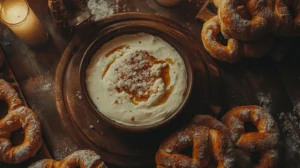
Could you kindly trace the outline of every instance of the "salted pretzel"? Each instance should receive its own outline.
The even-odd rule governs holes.
[[[231,133],[231,137],[237,149],[237,160],[240,160],[237,163],[237,167],[245,167],[242,165],[252,165],[250,155],[251,152],[259,152],[262,154],[260,159],[259,164],[253,166],[259,168],[264,168],[266,167],[271,168],[276,167],[279,157],[278,153],[279,133],[277,126],[271,115],[267,112],[261,107],[257,106],[240,106],[242,107],[237,107],[228,112],[222,119],[223,123],[228,127]],[[244,126],[245,122],[251,122],[257,128],[258,132],[246,132]]]
[[[236,39],[243,41],[256,40],[264,36],[269,32],[273,25],[274,19],[272,10],[273,4],[273,0],[249,0],[245,1],[233,0],[223,0],[219,2],[219,6],[218,15],[220,19],[221,29],[222,33],[227,36]],[[251,15],[253,17],[249,19],[244,18],[238,11],[238,7],[244,5]],[[242,3],[245,2],[245,4]]]
[[[240,50],[241,45],[237,40],[233,39],[228,39],[228,41],[227,45],[223,45],[222,43],[217,40],[217,36],[221,33],[221,29],[219,19],[217,15],[206,22],[204,23],[201,35],[204,47],[210,54],[210,55],[218,60],[223,61],[230,62],[232,63],[238,61],[241,55]]]
[[[29,108],[24,106],[21,106],[16,109],[8,112],[8,115],[0,121],[0,161],[5,163],[14,164],[22,162],[34,156],[40,148],[42,144],[41,128],[40,123],[37,117]],[[23,143],[17,146],[12,146],[10,139],[11,133],[21,128],[24,130],[24,139]]]
[[[222,122],[211,116],[207,115],[197,115],[193,118],[192,123],[192,124],[204,126],[209,128],[212,129],[216,130],[220,132],[227,137],[229,142],[227,143],[232,146],[233,146],[233,143],[231,141],[231,134],[229,130]]]
[[[22,162],[34,156],[41,146],[42,144],[41,129],[39,121],[36,115],[28,108],[22,105],[22,103],[13,87],[4,80],[0,79],[0,99],[6,101],[8,105],[8,114],[4,118],[0,120],[0,162],[4,162],[10,164],[14,164]],[[23,143],[17,146],[12,146],[12,142],[10,140],[11,133],[21,128],[24,130],[25,134],[24,141]]]
[[[274,9],[275,21],[276,28],[275,33],[278,35],[285,36],[289,36],[300,35],[300,2],[297,0],[275,0],[275,5]]]
[[[18,94],[13,87],[4,80],[2,79],[0,79],[0,100],[1,100],[5,101],[8,105],[8,111],[11,111],[22,105],[22,102],[19,97]]]
[[[58,161],[47,159],[42,160],[35,163],[28,167],[31,168],[80,168],[107,168],[100,156],[95,153],[95,152],[88,150],[81,150],[73,153],[68,156],[63,160],[62,161]]]
[[[184,129],[175,133],[165,140],[161,145],[156,155],[156,160],[157,168],[200,168],[208,166],[211,162],[211,156],[218,163],[217,167],[221,168],[225,168],[234,167],[234,156],[230,153],[234,151],[227,137],[219,131],[208,127],[197,125],[192,124]],[[183,154],[180,154],[180,151],[188,147],[192,147],[192,158]]]

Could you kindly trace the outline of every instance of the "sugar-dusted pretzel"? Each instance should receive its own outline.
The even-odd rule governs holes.
[[[35,163],[28,167],[31,168],[79,168],[77,167],[84,168],[107,168],[100,156],[95,153],[95,152],[88,150],[80,150],[73,153],[68,156],[63,160],[62,161],[58,161],[47,159],[42,160]]]
[[[276,28],[275,33],[278,35],[285,36],[289,36],[300,35],[300,1],[298,0],[275,0],[275,5],[274,9],[275,21]]]
[[[259,152],[262,154],[260,159],[259,164],[253,166],[259,168],[271,168],[276,167],[279,158],[278,154],[279,132],[276,124],[271,115],[267,112],[261,107],[257,106],[240,106],[242,107],[237,107],[228,112],[222,119],[223,123],[228,127],[231,133],[231,137],[237,148],[237,160],[242,160],[241,164],[247,165],[251,165],[250,152]],[[246,132],[244,126],[245,122],[251,122],[257,128],[258,132]],[[244,167],[241,165],[236,165],[239,167]]]
[[[211,116],[207,115],[197,115],[193,118],[192,123],[192,124],[204,126],[209,128],[212,129],[216,130],[220,132],[227,137],[229,142],[228,144],[232,146],[234,146],[232,142],[231,141],[231,134],[229,130],[222,122]]]
[[[0,100],[4,100],[8,105],[8,109],[9,111],[13,110],[22,105],[22,102],[19,97],[18,94],[13,87],[4,80],[2,79],[0,79]]]
[[[223,45],[221,42],[217,40],[217,36],[221,33],[221,29],[220,25],[219,18],[217,15],[204,23],[201,35],[202,37],[203,44],[205,48],[210,54],[210,55],[218,60],[222,61],[231,62],[235,62],[239,60],[241,53],[240,54],[241,43],[234,39],[228,39],[228,41],[227,45]]]
[[[230,147],[228,140],[220,131],[206,127],[197,125],[191,125],[186,128],[173,134],[162,143],[156,155],[156,159],[157,168],[200,168],[208,166],[211,162],[212,158],[218,163],[218,168],[225,168],[234,167],[233,163],[235,158],[228,153],[234,149]],[[192,158],[183,154],[180,154],[180,151],[188,147],[192,147]]]
[[[28,107],[22,106],[22,103],[18,96],[17,92],[13,88],[13,87],[4,80],[0,79],[0,99],[6,101],[8,105],[8,114],[4,118],[0,120],[0,162],[2,162],[10,164],[14,164],[22,162],[34,156],[41,146],[42,144],[41,128],[40,123],[37,117]],[[21,128],[24,130],[25,135],[23,143],[17,146],[12,146],[12,142],[10,140],[11,133]]]
[[[244,41],[255,40],[259,39],[264,36],[271,31],[274,22],[273,11],[272,12],[273,4],[273,0],[249,0],[245,1],[239,0],[221,0],[219,6],[218,15],[220,19],[222,33],[227,36],[232,38]],[[238,10],[238,7],[244,5],[253,17],[251,19],[247,19],[241,16]]]
[[[38,119],[36,115],[28,108],[24,106],[21,106],[16,109],[9,111],[8,115],[0,121],[0,161],[5,163],[14,164],[22,162],[34,156],[42,145],[41,127]],[[24,130],[24,139],[23,143],[17,146],[13,146],[10,140],[10,136],[12,132],[16,131],[21,128]]]

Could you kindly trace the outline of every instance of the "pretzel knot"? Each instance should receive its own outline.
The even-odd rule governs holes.
[[[239,60],[241,56],[247,57],[258,58],[263,56],[267,54],[272,47],[274,43],[274,39],[270,36],[258,41],[254,41],[246,43],[243,43],[237,40],[232,38],[228,39],[228,41],[226,45],[221,43],[222,42],[218,41],[218,36],[222,34],[221,33],[220,22],[218,16],[216,16],[204,23],[201,36],[202,36],[203,46],[204,44],[205,49],[209,52],[211,56],[218,60],[233,63]],[[243,8],[240,8],[239,12],[243,15],[247,15],[241,13],[245,13],[245,11]]]
[[[228,44],[226,45],[223,44],[217,40],[217,36],[220,35],[221,31],[220,23],[219,18],[220,17],[216,16],[204,23],[201,36],[202,36],[202,38],[203,44],[205,48],[210,54],[212,56],[217,59],[221,61],[234,62],[238,61],[240,57],[240,51],[241,43],[234,39],[228,39]]]
[[[220,131],[203,126],[195,125],[191,125],[186,128],[172,135],[161,144],[159,150],[156,154],[156,163],[158,168],[200,168],[208,166],[211,162],[212,158],[217,161],[219,167],[223,167],[225,168],[230,167],[234,167],[234,155],[232,154],[233,150],[230,140],[223,134]],[[192,147],[192,158],[188,156],[179,153],[184,149],[189,147]]]
[[[275,167],[278,161],[278,152],[279,134],[277,126],[271,115],[262,108],[258,106],[240,106],[242,107],[237,107],[228,112],[222,119],[223,123],[228,127],[231,132],[231,137],[237,148],[237,154],[240,158],[236,159],[241,161],[243,165],[251,165],[250,152],[260,152],[261,156],[260,160],[258,164],[254,165],[254,167],[260,168],[266,167],[270,168]],[[244,126],[245,122],[251,122],[257,128],[258,132],[246,132]],[[238,167],[243,167],[242,165],[238,165]]]
[[[4,162],[10,164],[14,164],[22,162],[34,156],[41,146],[42,144],[41,129],[39,121],[37,117],[30,109],[26,107],[21,105],[21,101],[18,96],[15,90],[4,80],[0,80],[0,99],[5,100],[8,105],[8,114],[4,118],[0,120],[0,162]],[[23,143],[17,146],[12,146],[12,142],[10,140],[11,133],[21,128],[24,130],[25,135]]]
[[[272,27],[274,22],[273,11],[272,12],[273,4],[273,0],[249,0],[245,1],[237,0],[224,0],[220,1],[218,15],[220,17],[221,29],[222,33],[230,37],[240,40],[244,41],[255,40],[259,39],[267,33],[269,32]],[[242,16],[239,12],[239,7],[244,5],[247,9],[252,17],[249,19]],[[245,2],[245,4],[242,3]]]
[[[79,150],[81,151],[77,151],[72,154],[68,156],[63,160],[59,162],[54,160],[47,159],[39,161],[28,167],[30,168],[78,168],[76,167],[84,168],[107,168],[103,161],[102,161],[101,157],[94,152],[89,150]]]
[[[276,34],[284,36],[289,36],[300,35],[300,1],[296,0],[275,0],[275,5],[274,10],[276,29]]]

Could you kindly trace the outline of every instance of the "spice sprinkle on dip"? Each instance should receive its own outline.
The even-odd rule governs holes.
[[[88,93],[91,99],[100,112],[110,119],[118,123],[131,126],[141,126],[153,124],[163,120],[178,109],[184,99],[184,94],[187,88],[187,72],[184,61],[175,48],[162,39],[153,35],[142,33],[119,36],[106,43],[96,52],[86,70],[86,85]]]

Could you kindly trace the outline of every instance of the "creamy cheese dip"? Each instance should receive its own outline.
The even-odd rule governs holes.
[[[89,96],[100,112],[112,120],[125,125],[138,126],[153,124],[166,118],[175,111],[181,104],[184,98],[184,94],[187,87],[187,74],[185,65],[183,60],[177,51],[169,44],[160,38],[155,36],[143,33],[120,36],[104,44],[96,53],[93,57],[86,71],[86,85]]]

